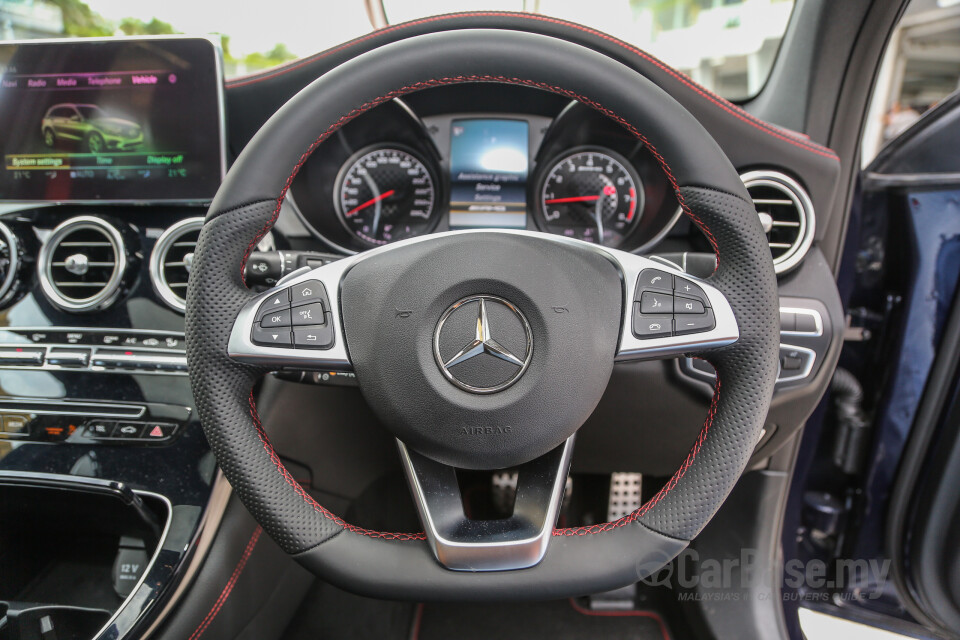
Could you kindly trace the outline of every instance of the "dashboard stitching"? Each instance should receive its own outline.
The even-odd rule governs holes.
[[[255,425],[257,432],[266,452],[274,463],[277,470],[284,479],[300,496],[311,507],[326,518],[334,522],[350,532],[369,537],[402,541],[422,541],[426,539],[425,533],[404,533],[384,532],[365,529],[348,523],[326,509],[318,503],[306,492],[301,484],[295,480],[280,460],[262,426],[258,413],[252,390],[249,399],[250,413]]]
[[[689,88],[722,110],[765,133],[790,144],[827,158],[839,161],[837,154],[829,148],[814,142],[801,140],[775,130],[772,125],[760,119],[688,78],[662,61],[640,49],[622,41],[601,31],[571,22],[544,16],[529,15],[515,12],[472,12],[448,14],[409,22],[391,27],[384,28],[302,60],[297,63],[257,76],[251,76],[226,83],[227,88],[240,87],[270,79],[295,70],[312,62],[329,56],[366,41],[392,32],[439,21],[465,17],[509,17],[549,23],[573,28],[603,39],[624,49],[649,62]]]
[[[718,375],[715,388],[708,415],[697,439],[691,448],[684,462],[680,467],[654,497],[630,514],[614,521],[587,526],[554,530],[554,536],[588,535],[606,532],[638,520],[664,498],[677,484],[679,480],[683,477],[702,447],[715,416],[720,393],[721,383]]]

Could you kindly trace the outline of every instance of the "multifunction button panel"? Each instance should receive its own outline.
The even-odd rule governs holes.
[[[335,379],[334,372],[350,372],[352,368],[342,331],[338,295],[345,274],[360,261],[419,242],[435,242],[442,239],[443,233],[428,238],[405,240],[313,268],[305,267],[284,277],[276,287],[252,299],[239,311],[228,341],[227,352],[232,359],[277,371],[311,370]],[[739,333],[732,310],[723,295],[708,283],[685,277],[670,267],[641,256],[612,249],[600,249],[568,238],[546,237],[536,234],[537,242],[554,242],[565,248],[582,244],[591,251],[602,251],[619,269],[628,286],[624,292],[619,343],[614,357],[617,362],[660,358],[722,347],[738,340]],[[526,231],[482,231],[486,234],[526,235]],[[397,308],[397,318],[406,319],[410,314]],[[448,232],[459,237],[475,232]]]
[[[167,422],[116,421],[112,420],[84,419],[80,416],[69,417],[22,412],[12,412],[2,411],[0,415],[0,439],[22,440],[44,442],[60,442],[65,441],[78,442],[82,439],[91,439],[99,441],[108,441],[112,444],[142,444],[146,443],[161,444],[169,443],[178,432],[180,425]]]
[[[183,333],[80,328],[76,329],[54,328],[11,328],[0,330],[0,368],[35,369],[45,370],[186,375],[187,368]]]
[[[308,280],[275,292],[260,305],[255,316],[251,336],[252,343],[259,345],[284,348],[329,350],[334,344],[335,340],[330,303],[323,283],[317,280]]]
[[[136,404],[64,399],[55,401],[26,398],[3,398],[0,402],[0,440],[20,442],[67,442],[81,444],[93,441],[111,444],[168,444],[180,433],[192,413],[188,407],[158,403]]]
[[[693,334],[709,331],[715,328],[716,321],[709,299],[701,287],[689,279],[674,275],[658,269],[644,269],[639,275],[635,291],[633,325],[633,335],[640,339],[648,339]]]
[[[107,420],[88,420],[83,426],[83,436],[97,440],[116,441],[120,444],[127,443],[161,443],[169,441],[177,432],[179,425],[165,422],[115,421]]]

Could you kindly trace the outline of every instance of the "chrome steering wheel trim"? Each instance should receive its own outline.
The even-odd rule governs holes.
[[[282,280],[274,287],[250,300],[239,313],[231,331],[227,354],[236,361],[277,370],[283,369],[353,371],[346,343],[339,300],[341,282],[348,271],[362,260],[412,244],[443,241],[444,237],[469,234],[499,234],[534,237],[554,242],[562,246],[578,246],[598,253],[614,264],[621,274],[623,286],[623,310],[619,343],[615,357],[616,362],[657,359],[718,348],[735,343],[739,336],[736,318],[724,295],[707,281],[693,277],[680,270],[642,256],[578,240],[535,231],[505,230],[468,230],[444,232],[405,240],[342,259],[311,270],[298,270]],[[301,350],[255,345],[250,337],[259,307],[278,292],[312,280],[323,281],[329,296],[335,339],[333,347],[328,350]],[[716,321],[715,327],[708,331],[686,335],[643,339],[636,337],[632,331],[634,302],[638,278],[643,269],[654,269],[696,282],[709,298]]]
[[[239,314],[230,335],[229,355],[237,361],[275,369],[309,369],[348,371],[352,369],[341,310],[340,292],[346,274],[360,262],[414,244],[444,241],[446,237],[482,234],[535,237],[564,247],[585,249],[603,256],[616,267],[622,282],[621,332],[615,360],[619,362],[669,357],[733,344],[739,335],[733,312],[722,293],[703,280],[696,281],[708,297],[717,324],[712,330],[688,335],[641,339],[632,334],[639,273],[649,268],[694,281],[688,274],[643,257],[581,241],[538,232],[510,230],[448,232],[399,242],[313,269],[296,273],[250,301]],[[434,557],[448,569],[467,571],[498,571],[528,568],[540,562],[547,549],[556,520],[572,452],[574,436],[552,451],[521,466],[515,515],[501,521],[473,521],[465,517],[453,467],[424,456],[397,439],[402,463]],[[335,338],[333,347],[328,350],[281,348],[254,344],[251,337],[260,306],[285,291],[311,281],[321,281],[327,289]],[[523,319],[529,347],[515,380],[528,366],[534,350],[529,324]],[[477,349],[482,349],[488,331],[483,311],[477,323]],[[495,297],[475,295],[459,301],[440,317],[437,332],[451,311],[465,302]],[[451,377],[440,359],[435,331],[433,352],[447,379]],[[510,385],[483,391],[492,394]],[[511,303],[503,301],[518,313]]]
[[[606,590],[634,582],[663,566],[703,529],[730,492],[748,462],[769,405],[776,373],[779,342],[776,279],[757,214],[734,168],[703,126],[651,80],[595,50],[554,37],[504,29],[463,29],[410,37],[358,56],[318,78],[276,112],[244,148],[218,192],[201,233],[187,297],[186,324],[187,355],[198,413],[218,462],[245,505],[281,547],[328,582],[369,596],[477,600],[562,597]],[[595,247],[566,246],[542,238],[488,233],[470,247],[471,236],[435,235],[436,245],[417,250],[395,244],[388,253],[346,259],[315,272],[330,294],[326,349],[257,347],[248,332],[263,296],[252,294],[242,282],[246,257],[276,221],[288,189],[309,155],[352,118],[396,97],[430,87],[482,82],[516,84],[579,100],[619,123],[658,159],[685,214],[702,230],[718,254],[717,273],[698,285],[717,318],[703,334],[670,335],[641,324],[633,336],[634,277],[648,266],[676,275],[661,264]],[[263,373],[280,368],[352,367],[381,421],[404,410],[408,423],[418,406],[432,410],[430,394],[447,403],[452,398],[468,425],[478,425],[484,411],[527,427],[498,441],[473,444],[468,469],[504,468],[543,456],[576,431],[596,405],[616,361],[665,357],[701,352],[718,373],[713,405],[684,463],[658,494],[636,511],[616,521],[554,531],[540,562],[519,571],[452,571],[439,562],[425,535],[374,531],[353,525],[318,504],[284,467],[258,417],[253,389]],[[429,339],[444,308],[467,294],[503,294],[529,317],[535,333],[534,357],[528,370],[513,386],[494,394],[478,395],[457,389],[438,372]],[[548,384],[562,364],[543,366],[544,352],[556,360],[572,345],[596,373],[575,379],[589,391]],[[401,407],[387,384],[370,384],[369,379],[396,380],[406,363],[429,387],[429,393]],[[404,432],[404,445],[449,464],[447,432],[440,430],[433,451],[426,430]],[[425,310],[414,322],[391,322],[385,340],[376,333],[402,297],[379,295],[394,292],[415,298]],[[375,358],[406,332],[417,331],[416,353],[405,349],[379,370]],[[569,316],[543,318],[552,291],[576,301]],[[453,269],[458,251],[468,251],[484,276]],[[400,285],[424,276],[434,287],[421,291]],[[548,268],[560,264],[564,284],[555,286]],[[423,426],[458,426],[456,422],[423,420]],[[369,300],[380,300],[376,315],[365,315]],[[528,405],[511,416],[510,403],[519,399]],[[436,270],[432,257],[438,256],[448,267]],[[657,336],[643,341],[644,330]]]

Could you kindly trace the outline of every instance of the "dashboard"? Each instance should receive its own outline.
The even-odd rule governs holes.
[[[583,105],[524,88],[498,87],[496,91],[464,96],[464,92],[438,88],[387,103],[352,120],[334,138],[323,143],[304,166],[291,189],[295,206],[308,229],[331,248],[350,253],[424,234],[459,229],[507,228],[543,231],[631,251],[650,249],[672,229],[681,212],[664,173],[648,150],[619,125]],[[516,104],[528,106],[525,111],[516,111]]]
[[[124,485],[152,505],[180,539],[164,545],[146,562],[136,606],[125,611],[126,594],[102,606],[117,613],[100,621],[121,635],[142,621],[141,612],[161,598],[158,588],[184,569],[217,482],[216,465],[194,409],[183,341],[185,296],[203,218],[228,165],[265,121],[301,88],[345,58],[322,55],[255,78],[223,82],[217,52],[205,41],[171,38],[87,43],[97,54],[78,56],[75,42],[0,46],[0,128],[16,134],[0,136],[4,164],[0,172],[0,480],[37,473]],[[533,88],[494,84],[436,86],[382,104],[355,117],[313,151],[291,184],[274,229],[255,246],[244,273],[249,286],[263,291],[301,267],[317,266],[405,238],[458,229],[508,228],[547,232],[646,255],[703,278],[716,267],[708,241],[681,211],[668,178],[651,152],[618,124],[583,104]],[[843,318],[838,299],[820,300],[821,283],[833,276],[815,241],[832,209],[839,169],[833,157],[724,103],[719,106],[658,66],[628,61],[682,103],[711,132],[740,174],[755,202],[779,277],[781,300],[781,371],[767,426],[756,448],[756,460],[769,456],[795,433],[815,406],[837,354]],[[367,407],[351,373],[319,370],[283,370],[264,378],[258,389],[258,407],[280,458],[305,487],[336,499],[341,510],[399,465],[394,444]],[[685,457],[709,408],[715,373],[699,360],[679,358],[616,366],[606,395],[578,436],[573,472],[595,474],[637,470],[652,478],[668,477]],[[355,56],[388,36],[381,34],[341,55]]]

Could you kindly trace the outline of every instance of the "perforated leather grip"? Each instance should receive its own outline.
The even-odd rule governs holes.
[[[557,596],[598,591],[636,580],[671,559],[711,518],[743,471],[766,415],[776,376],[778,347],[776,279],[759,219],[735,170],[703,127],[667,94],[635,72],[593,51],[549,37],[513,31],[467,30],[415,37],[372,51],[331,71],[296,95],[259,131],[235,163],[216,198],[198,242],[187,298],[187,354],[199,416],[220,464],[246,506],[274,539],[311,569],[345,587],[374,595],[416,598],[484,598]],[[741,329],[738,342],[706,356],[718,369],[718,389],[705,426],[685,463],[660,494],[635,513],[613,523],[559,531],[540,566],[522,571],[476,574],[444,570],[433,559],[421,535],[369,531],[347,524],[314,502],[283,467],[262,431],[250,391],[262,371],[231,361],[226,354],[227,339],[236,313],[250,297],[241,276],[246,256],[275,221],[283,199],[300,166],[319,145],[353,117],[399,95],[429,87],[470,82],[497,82],[530,86],[577,99],[618,122],[645,144],[664,169],[685,211],[712,241],[720,263],[711,281],[728,298]]]
[[[778,370],[779,336],[779,309],[776,282],[768,247],[753,204],[740,197],[709,188],[681,187],[686,212],[707,232],[718,256],[718,269],[708,281],[723,292],[733,308],[741,332],[737,343],[703,356],[717,369],[717,385],[708,417],[696,442],[681,467],[662,490],[641,509],[640,522],[655,530],[677,538],[691,539],[702,529],[723,502],[746,465],[757,441],[768,411]]]

